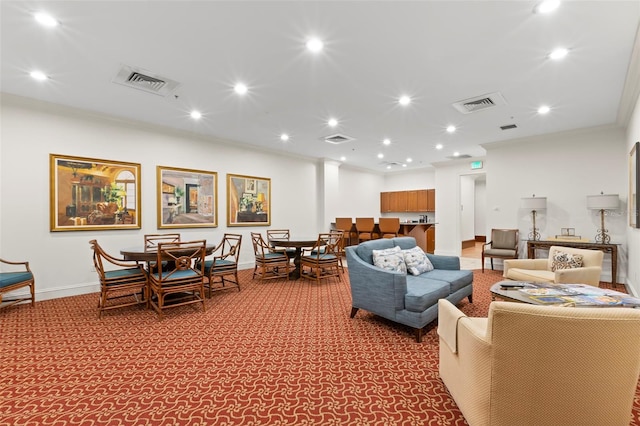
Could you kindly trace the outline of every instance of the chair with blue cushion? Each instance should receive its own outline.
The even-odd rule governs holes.
[[[93,250],[93,260],[95,269],[99,277],[101,289],[98,306],[99,312],[99,317],[108,310],[141,304],[148,308],[149,293],[148,282],[148,276],[143,264],[137,261],[129,261],[122,259],[116,258],[106,253],[96,240],[91,240],[90,243]]]
[[[271,252],[272,247],[266,243],[260,233],[252,232],[251,235],[255,258],[255,264],[253,274],[253,280],[258,275],[261,281],[272,279],[288,278],[290,266],[290,259],[286,252]]]
[[[225,233],[221,242],[214,250],[212,259],[206,259],[204,271],[208,279],[206,286],[208,289],[208,297],[211,297],[211,292],[236,287],[240,292],[240,286],[238,276],[238,261],[241,245],[242,235]]]
[[[342,234],[339,232],[331,232],[327,233],[320,233],[317,241],[314,247],[304,250],[300,260],[301,270],[301,277],[315,280],[318,284],[323,279],[327,279],[332,277],[336,277],[341,280],[340,270],[339,249],[342,239]]]
[[[166,271],[161,268],[154,272],[149,274],[150,300],[150,305],[157,312],[159,319],[163,319],[163,311],[167,308],[193,304],[202,304],[203,311],[206,311],[204,284],[206,277],[204,270],[206,251],[206,240],[196,240],[192,241],[186,241],[163,243],[158,244],[157,257],[157,264],[161,264],[164,260],[168,261],[168,267]]]
[[[0,265],[2,269],[0,272],[0,307],[3,308],[11,305],[30,300],[33,307],[35,304],[35,282],[33,274],[29,266],[29,262],[14,262],[0,259]],[[29,287],[30,295],[16,295],[9,299],[3,299],[3,294],[15,291],[24,287]]]
[[[166,233],[164,234],[148,234],[144,235],[145,249],[146,252],[153,251],[157,251],[158,247],[158,244],[162,243],[173,242],[179,242],[181,239],[181,235],[178,233]],[[156,266],[156,261],[150,261],[147,266],[150,273],[155,272]],[[168,263],[165,259],[162,263],[162,268],[166,270]]]

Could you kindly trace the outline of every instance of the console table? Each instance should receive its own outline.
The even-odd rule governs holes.
[[[584,249],[600,250],[611,255],[611,269],[612,283],[617,284],[617,244],[607,244],[587,242],[561,241],[531,240],[527,240],[527,252],[529,259],[536,259],[535,249],[544,249],[548,250],[551,246],[557,246],[570,247]]]

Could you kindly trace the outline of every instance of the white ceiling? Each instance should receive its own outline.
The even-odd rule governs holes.
[[[403,163],[411,156],[408,170],[447,160],[455,151],[476,157],[486,154],[481,144],[616,122],[640,18],[640,1],[564,1],[553,15],[533,14],[534,1],[53,1],[1,1],[1,91],[9,93],[232,141],[299,155],[337,160],[345,155],[347,164],[385,173],[385,161]],[[180,86],[166,98],[111,82],[123,64],[179,82]],[[499,91],[507,104],[465,116],[452,107],[454,102]],[[62,25],[54,29],[42,28],[31,15],[41,9],[55,15]],[[325,49],[317,55],[306,50],[305,42],[311,35],[324,39]],[[571,49],[564,61],[554,62],[545,56],[558,45]],[[356,140],[333,146],[320,139],[338,132]],[[43,83],[32,80],[27,74],[37,68],[51,77]],[[238,96],[231,88],[240,80],[250,88],[246,96]],[[414,99],[408,107],[398,105],[397,98],[406,93]],[[188,116],[191,109],[201,110],[203,118],[196,122]],[[543,116],[535,112],[542,103],[551,106],[551,112]],[[341,122],[335,129],[325,124],[330,116]],[[451,123],[459,129],[451,135],[444,130]],[[517,129],[502,131],[500,125],[517,124]],[[286,143],[278,138],[283,131],[292,137]],[[384,138],[392,139],[390,147],[381,145]],[[440,152],[434,148],[439,142],[445,146]],[[393,165],[391,171],[404,169]]]

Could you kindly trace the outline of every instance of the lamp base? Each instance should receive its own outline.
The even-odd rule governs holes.
[[[595,242],[601,244],[609,244],[610,242],[610,236],[607,232],[609,231],[605,229],[599,229],[598,232],[595,237]]]

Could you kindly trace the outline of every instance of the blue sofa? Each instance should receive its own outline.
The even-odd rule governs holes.
[[[345,248],[352,296],[352,319],[360,308],[395,322],[414,328],[417,342],[421,342],[424,327],[438,317],[438,299],[446,299],[456,304],[466,297],[472,303],[472,292],[473,272],[468,270],[460,270],[460,259],[455,256],[427,255],[435,269],[416,276],[400,272],[390,271],[374,266],[373,251],[391,248],[398,245],[402,250],[414,248],[417,244],[413,237],[397,237],[397,238],[373,240]]]

